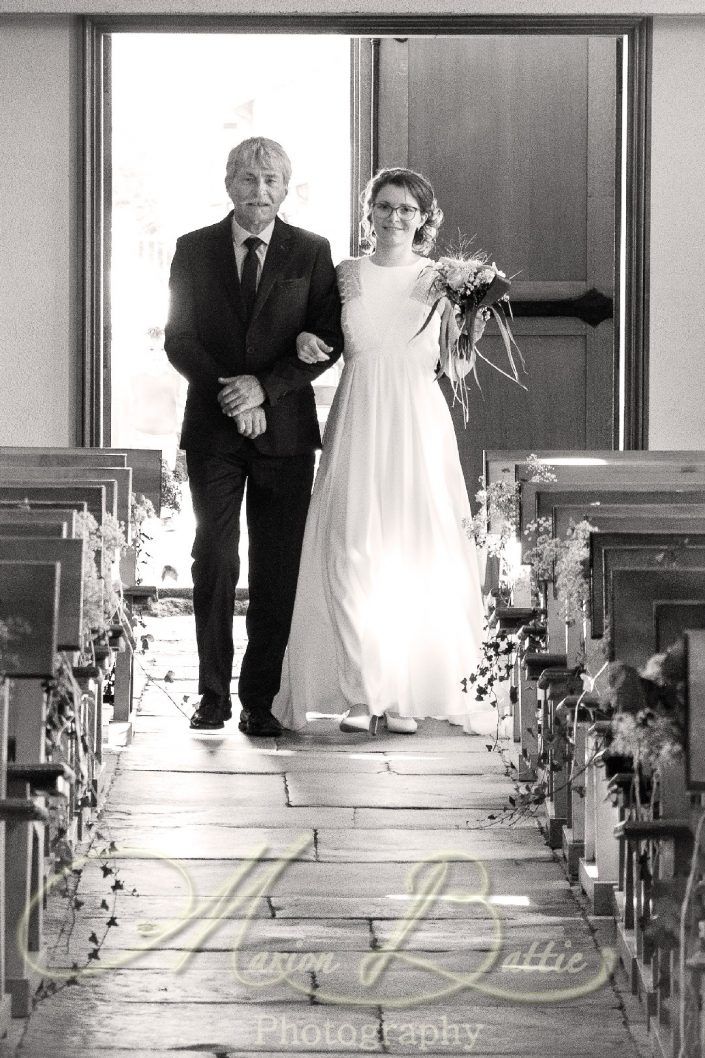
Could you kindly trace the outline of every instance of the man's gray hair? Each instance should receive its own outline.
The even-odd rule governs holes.
[[[288,186],[292,172],[291,162],[286,152],[278,142],[264,137],[251,137],[236,145],[229,153],[226,165],[225,185],[227,190],[231,184],[235,171],[239,167],[254,163],[279,170],[282,175],[284,184]]]

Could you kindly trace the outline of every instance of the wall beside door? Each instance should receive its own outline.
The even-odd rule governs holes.
[[[705,160],[705,18],[692,19],[657,19],[654,28],[651,175],[651,239],[649,447],[657,449],[705,448]]]
[[[0,416],[0,445],[64,445],[76,443],[78,364],[81,320],[77,284],[78,207],[77,124],[80,112],[78,95],[79,21],[67,18],[4,18],[0,18],[0,349],[0,371],[3,412]]]

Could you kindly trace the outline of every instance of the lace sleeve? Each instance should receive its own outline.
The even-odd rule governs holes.
[[[343,305],[361,294],[361,289],[359,267],[359,259],[345,259],[337,265],[336,270],[338,285],[341,298]]]

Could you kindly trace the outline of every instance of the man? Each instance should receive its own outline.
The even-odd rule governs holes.
[[[341,354],[340,303],[329,245],[322,237],[284,223],[276,214],[286,196],[291,173],[291,161],[277,142],[256,136],[241,143],[228,156],[225,184],[234,209],[223,221],[179,237],[171,269],[169,316],[165,331],[165,349],[170,362],[190,382],[180,444],[184,448],[197,527],[193,551],[193,597],[199,660],[199,705],[190,723],[195,730],[218,730],[231,715],[230,688],[233,657],[232,625],[239,568],[238,550],[240,507],[247,482],[246,510],[249,538],[249,603],[246,622],[248,642],[239,677],[240,729],[253,737],[277,735],[282,729],[271,713],[271,703],[279,687],[283,657],[290,628],[302,541],[313,477],[315,449],[321,446],[311,381]],[[317,363],[303,363],[296,354],[299,334]]]

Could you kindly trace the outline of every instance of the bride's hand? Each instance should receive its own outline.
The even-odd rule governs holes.
[[[297,355],[299,359],[308,364],[314,364],[328,360],[332,351],[332,347],[328,345],[315,335],[309,332],[301,332],[296,338]]]
[[[481,339],[484,333],[486,325],[486,320],[482,314],[482,311],[478,311],[474,321],[473,330],[473,342],[476,343]]]

